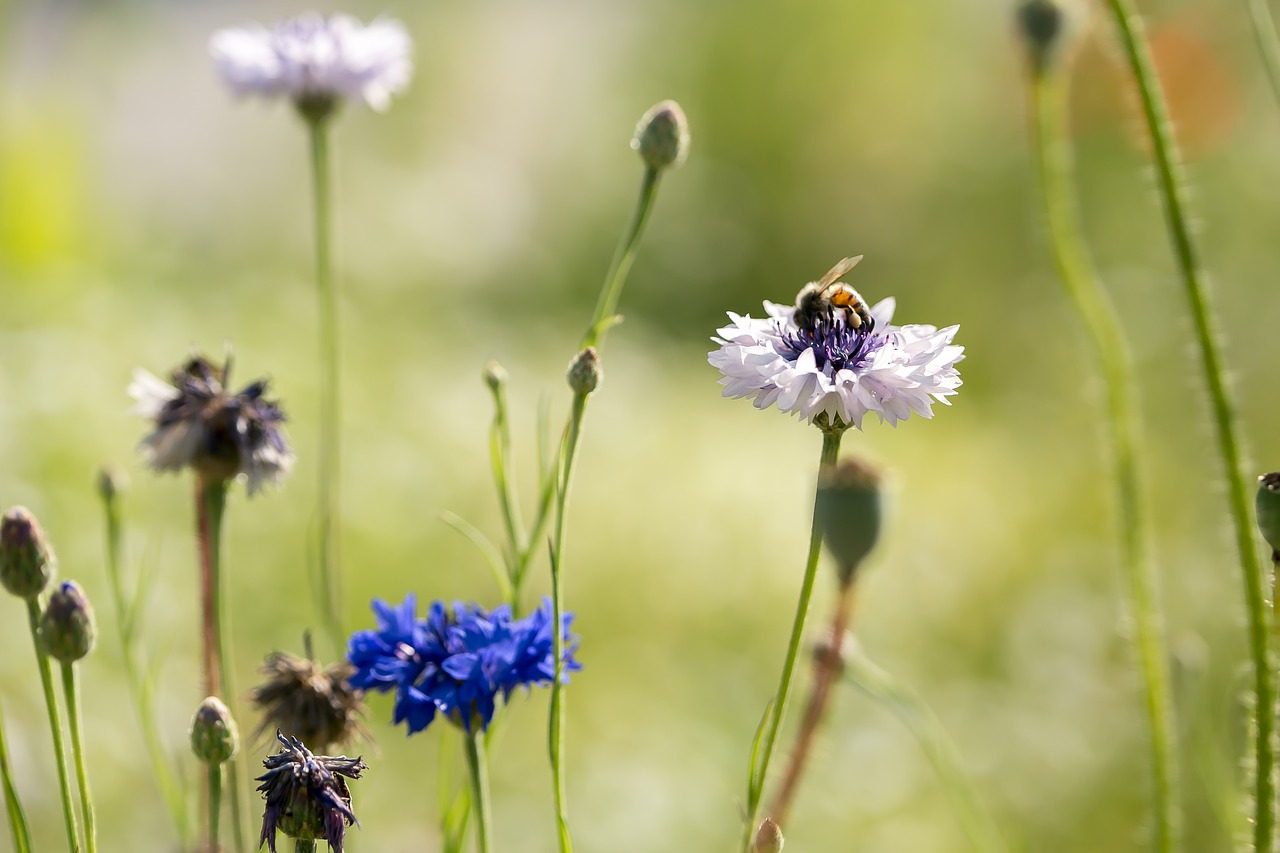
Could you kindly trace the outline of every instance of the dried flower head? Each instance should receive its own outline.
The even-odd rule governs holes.
[[[313,660],[277,651],[268,656],[260,670],[267,679],[251,692],[251,700],[263,717],[254,737],[274,729],[326,750],[331,746],[349,744],[356,736],[365,734],[361,721],[363,714],[362,692],[352,687],[349,680],[356,670],[346,660],[323,668]]]
[[[845,259],[819,281],[802,288],[794,306],[764,302],[767,318],[755,319],[729,312],[732,325],[718,330],[718,349],[709,353],[708,361],[722,373],[723,397],[751,397],[759,410],[773,406],[823,427],[838,430],[861,426],[868,412],[893,426],[913,414],[930,419],[934,401],[947,404],[962,383],[955,366],[963,357],[963,347],[951,345],[959,326],[938,329],[930,325],[891,326],[896,302],[890,297],[868,308],[858,293],[839,280],[858,259]]]
[[[259,26],[220,30],[212,36],[209,47],[219,73],[235,94],[290,98],[306,115],[324,117],[344,99],[361,100],[377,111],[386,110],[392,95],[406,88],[413,71],[412,43],[402,24],[384,18],[365,25],[347,15],[322,16],[311,12],[266,28]]]
[[[426,618],[416,617],[416,597],[410,593],[397,609],[378,599],[373,602],[379,629],[356,632],[349,641],[348,658],[357,670],[351,681],[357,688],[396,692],[394,722],[405,722],[409,735],[425,729],[440,712],[469,732],[486,729],[492,719],[499,695],[505,700],[516,688],[552,684],[556,676],[550,600],[523,619],[513,620],[508,605],[488,611],[476,605],[454,604],[451,612],[441,601],[433,603]],[[565,642],[560,677],[567,683],[568,673],[582,668],[573,657],[577,644],[569,629],[573,614],[564,614],[560,626]]]
[[[345,779],[357,779],[367,767],[361,758],[335,757],[313,754],[300,740],[276,733],[283,750],[263,761],[267,772],[256,778],[261,784],[257,789],[266,800],[259,848],[265,841],[271,853],[276,853],[276,831],[294,839],[325,840],[333,853],[342,853],[346,826],[359,825],[351,806],[351,795]]]
[[[171,385],[138,368],[128,392],[137,402],[134,411],[154,422],[155,428],[141,443],[149,465],[157,471],[178,471],[188,466],[210,480],[225,481],[244,475],[250,496],[258,493],[266,482],[277,484],[289,472],[295,459],[283,433],[284,413],[276,403],[265,399],[267,380],[255,381],[233,396],[226,389],[230,365],[221,368],[197,355],[172,374]]]

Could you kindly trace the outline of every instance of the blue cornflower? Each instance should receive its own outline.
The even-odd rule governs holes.
[[[379,628],[354,633],[349,641],[348,660],[357,670],[350,680],[353,687],[384,692],[395,690],[394,723],[406,723],[409,735],[427,728],[439,711],[470,732],[475,728],[485,730],[493,718],[499,694],[505,701],[516,687],[551,684],[556,676],[550,599],[525,618],[513,620],[507,604],[490,611],[475,605],[454,603],[451,610],[442,602],[433,602],[425,618],[416,617],[416,597],[410,593],[397,608],[377,599],[372,604]],[[569,631],[573,614],[563,614],[561,629],[565,645],[561,677],[567,682],[567,673],[582,668],[573,656],[578,644]]]

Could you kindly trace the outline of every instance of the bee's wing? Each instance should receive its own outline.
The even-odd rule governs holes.
[[[817,282],[819,289],[824,290],[838,281],[858,264],[864,256],[860,255],[855,257],[842,259]]]

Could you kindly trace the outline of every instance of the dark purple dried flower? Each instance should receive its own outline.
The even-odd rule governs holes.
[[[259,671],[267,678],[251,692],[251,700],[264,718],[253,736],[275,729],[327,751],[331,746],[350,743],[357,735],[367,735],[361,723],[364,709],[361,692],[348,683],[356,668],[344,660],[324,668],[313,660],[278,651],[269,654]]]
[[[316,756],[296,738],[288,737],[276,732],[283,750],[263,761],[268,771],[256,779],[262,783],[257,790],[263,794],[266,802],[259,847],[265,842],[270,853],[276,853],[276,830],[291,838],[310,840],[325,840],[332,853],[342,853],[346,826],[358,823],[351,807],[351,795],[344,778],[358,779],[367,766],[360,758]]]

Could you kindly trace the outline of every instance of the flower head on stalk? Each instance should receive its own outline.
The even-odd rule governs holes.
[[[313,754],[300,740],[277,733],[282,751],[262,761],[267,772],[256,778],[261,784],[257,789],[266,800],[259,846],[265,842],[272,853],[276,853],[276,832],[282,832],[290,838],[309,840],[325,840],[333,853],[342,853],[346,826],[359,824],[351,807],[351,795],[345,779],[357,779],[367,767],[361,758],[335,757]]]
[[[844,259],[821,279],[802,288],[794,306],[764,302],[766,317],[758,320],[728,312],[732,323],[711,339],[720,346],[707,356],[710,364],[720,370],[724,397],[752,397],[757,409],[773,406],[828,429],[861,428],[868,412],[892,426],[914,414],[930,419],[934,401],[946,404],[962,383],[955,366],[963,357],[963,347],[951,345],[959,326],[940,329],[930,325],[891,326],[896,301],[889,297],[869,308],[858,293],[839,280],[860,258]]]
[[[350,683],[365,690],[396,691],[394,722],[405,722],[409,735],[425,729],[440,712],[469,732],[486,729],[493,717],[499,695],[505,701],[516,688],[551,684],[556,677],[551,604],[546,598],[538,609],[522,619],[513,619],[507,604],[490,611],[478,606],[455,603],[450,611],[442,602],[433,602],[425,619],[416,616],[416,597],[410,593],[398,608],[376,599],[373,604],[379,628],[356,632],[349,641],[348,658],[357,670]],[[561,626],[566,648],[559,676],[567,683],[568,673],[582,668],[573,656],[577,639],[568,633],[573,614],[564,614]]]
[[[306,115],[326,115],[343,100],[361,100],[377,111],[386,110],[392,95],[406,88],[413,71],[412,42],[401,23],[384,18],[365,25],[347,15],[324,16],[310,13],[278,23],[269,28],[258,26],[219,30],[210,39],[210,50],[221,77],[236,94],[289,98]]]
[[[349,680],[356,670],[345,660],[323,668],[314,660],[276,651],[269,655],[259,670],[267,679],[252,690],[250,699],[263,716],[254,738],[271,729],[286,733],[326,750],[330,745],[349,744],[356,736],[365,734],[361,721],[364,709],[361,691],[353,687]]]
[[[276,403],[265,399],[267,380],[258,380],[233,395],[226,390],[230,365],[219,368],[201,356],[195,356],[173,373],[170,384],[141,369],[136,370],[128,392],[137,401],[134,411],[154,422],[154,430],[142,440],[142,449],[150,466],[157,471],[178,471],[188,466],[214,481],[225,481],[244,475],[250,496],[257,493],[265,483],[278,484],[295,461],[283,432],[284,413]]]

